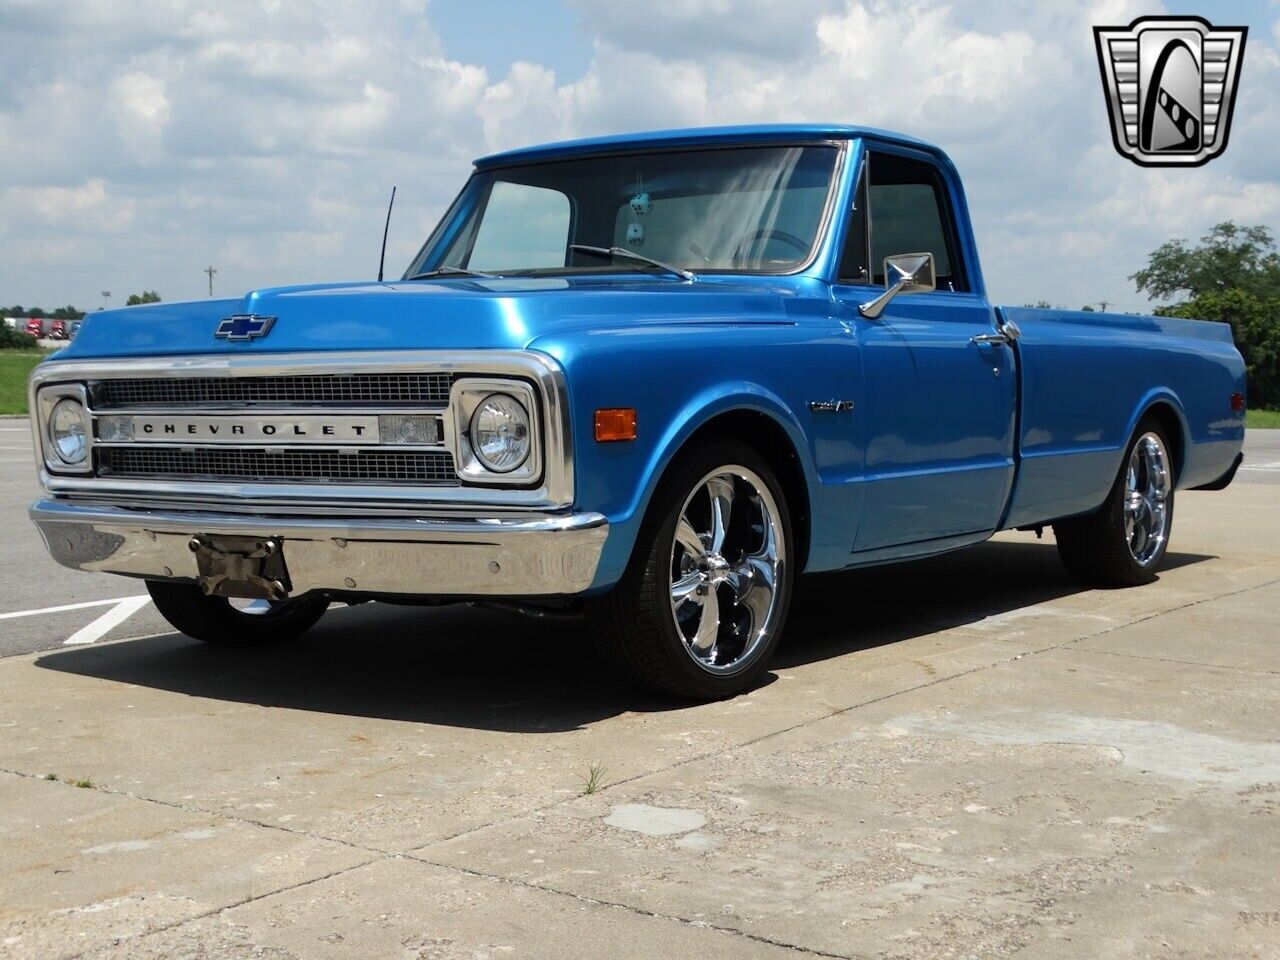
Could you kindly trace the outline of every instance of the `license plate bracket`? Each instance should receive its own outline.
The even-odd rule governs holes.
[[[292,589],[284,557],[283,542],[279,537],[254,537],[202,534],[193,535],[188,545],[196,559],[199,586],[205,595],[251,599],[285,600]]]

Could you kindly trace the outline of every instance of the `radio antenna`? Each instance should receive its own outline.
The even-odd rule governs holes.
[[[390,219],[396,193],[396,187],[393,185],[384,228],[377,281],[383,282],[385,260],[385,255]]]

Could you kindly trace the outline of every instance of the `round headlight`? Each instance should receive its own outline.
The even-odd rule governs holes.
[[[68,397],[60,400],[54,406],[50,417],[49,432],[56,453],[61,460],[70,465],[78,464],[84,461],[87,455],[88,447],[85,423],[84,409],[80,402],[72,398]]]
[[[528,457],[530,450],[530,426],[527,412],[517,400],[505,394],[492,394],[481,402],[472,416],[470,427],[471,446],[478,460],[489,470],[499,473],[508,473],[520,467]]]

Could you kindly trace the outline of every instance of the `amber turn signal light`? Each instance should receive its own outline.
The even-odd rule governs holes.
[[[595,410],[595,438],[597,442],[633,441],[637,435],[637,417],[635,408],[610,408]]]

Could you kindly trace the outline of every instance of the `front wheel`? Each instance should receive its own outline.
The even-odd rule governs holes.
[[[146,586],[159,612],[175,629],[195,639],[212,644],[230,646],[260,646],[295,639],[315,624],[327,609],[329,603],[324,598],[310,597],[280,601],[232,601],[222,597],[206,596],[193,584],[147,580]]]
[[[694,700],[711,700],[732,696],[752,688],[765,670],[785,622],[793,582],[792,533],[785,495],[768,464],[752,449],[738,442],[714,441],[679,458],[655,494],[627,571],[610,594],[587,605],[593,629],[608,654],[638,684],[658,692]]]
[[[1131,586],[1152,582],[1167,550],[1172,525],[1174,502],[1174,468],[1163,426],[1152,416],[1141,421],[1126,451],[1121,470],[1103,506],[1095,513],[1054,523],[1054,531],[1062,561],[1071,575],[1086,584],[1102,586]]]

